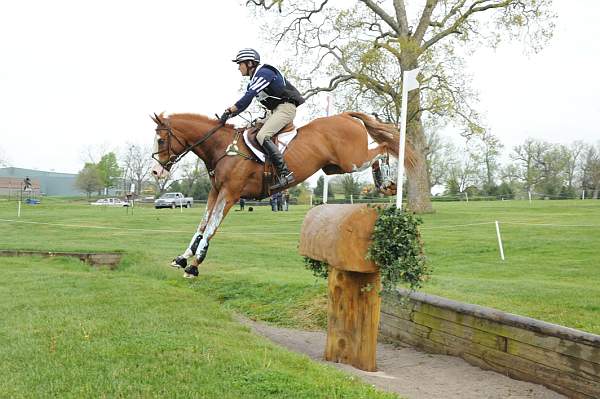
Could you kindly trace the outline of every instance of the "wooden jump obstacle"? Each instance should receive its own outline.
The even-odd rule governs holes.
[[[360,205],[319,205],[308,212],[302,225],[299,254],[329,264],[328,283],[328,329],[325,353],[325,360],[349,364],[365,371],[376,371],[376,351],[381,301],[380,293],[381,287],[379,270],[376,264],[366,258],[377,216],[377,210],[364,204]]]

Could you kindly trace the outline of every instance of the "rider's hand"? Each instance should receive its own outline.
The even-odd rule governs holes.
[[[220,116],[219,120],[223,123],[227,123],[226,122],[232,115],[229,109],[229,108],[224,111],[224,113]]]

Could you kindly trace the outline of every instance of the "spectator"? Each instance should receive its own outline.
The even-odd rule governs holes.
[[[282,192],[279,192],[275,194],[276,203],[277,211],[283,211],[283,197]]]
[[[283,191],[283,206],[285,211],[288,211],[289,209],[289,204],[290,198],[289,189],[288,191],[287,189]]]
[[[32,189],[32,184],[30,179],[27,175],[26,178],[24,180],[24,186],[23,190],[26,191],[31,191]]]
[[[276,194],[273,194],[270,198],[270,203],[272,211],[276,212],[277,210],[277,205]]]
[[[245,200],[244,198],[240,198],[239,203],[240,207],[240,211],[243,211],[245,206]]]

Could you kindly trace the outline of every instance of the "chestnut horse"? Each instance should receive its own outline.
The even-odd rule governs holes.
[[[209,242],[232,206],[241,198],[260,198],[268,196],[264,191],[264,165],[255,160],[247,146],[234,126],[201,115],[191,114],[174,114],[168,116],[156,115],[152,118],[157,125],[154,157],[158,162],[152,173],[158,177],[167,172],[173,164],[191,151],[203,160],[209,172],[212,187],[209,193],[205,214],[187,249],[172,261],[172,266],[185,268],[185,277],[198,276],[198,265],[205,259]],[[321,169],[327,174],[349,173],[363,170],[389,154],[398,157],[399,133],[393,125],[383,123],[366,114],[357,112],[346,112],[341,114],[317,119],[298,129],[297,135],[289,144],[283,155],[290,169],[294,173],[296,185],[305,180]],[[406,147],[405,167],[412,167],[414,156],[412,147]],[[188,267],[186,259],[196,255]],[[369,145],[370,138],[375,141],[375,145]]]

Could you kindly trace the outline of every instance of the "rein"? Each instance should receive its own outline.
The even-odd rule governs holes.
[[[209,130],[203,138],[192,144],[184,144],[173,132],[171,126],[167,123],[165,123],[155,129],[157,133],[161,131],[167,131],[168,136],[167,149],[152,153],[152,158],[158,162],[165,169],[169,168],[180,160],[196,147],[200,145],[206,141],[222,127],[226,124],[221,121],[218,125]],[[208,170],[209,175],[213,176],[218,162],[226,156],[233,156],[238,155],[245,159],[253,160],[253,158],[239,151],[237,144],[241,133],[240,129],[236,131],[233,142],[225,149],[225,153],[215,161],[213,162],[214,166],[212,170]],[[172,154],[167,161],[163,163],[158,159],[157,155],[166,151],[169,155],[171,152],[171,137],[174,137],[177,142],[185,149],[178,155]]]
[[[218,125],[209,130],[205,136],[201,139],[192,144],[184,144],[173,132],[171,126],[167,123],[157,127],[155,130],[157,133],[161,131],[167,131],[168,135],[167,145],[167,149],[152,153],[152,158],[158,162],[163,168],[167,169],[176,163],[189,153],[192,149],[206,141],[222,127],[225,125],[221,121]],[[169,155],[171,152],[171,137],[174,137],[177,142],[185,149],[178,155],[172,154],[167,161],[163,163],[158,159],[157,155],[166,151]]]

